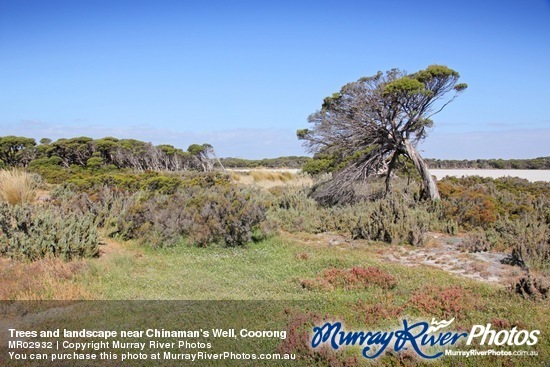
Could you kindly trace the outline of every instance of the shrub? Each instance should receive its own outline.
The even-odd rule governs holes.
[[[134,183],[135,176],[125,174],[123,178],[130,178],[133,189],[110,183],[98,186],[85,192],[76,192],[69,186],[62,187],[53,192],[54,204],[66,211],[92,215],[97,226],[104,228],[109,236],[119,236],[125,240],[135,239],[149,244],[154,248],[171,246],[186,240],[190,243],[203,246],[213,243],[219,243],[228,246],[236,246],[245,244],[269,229],[264,224],[266,213],[265,205],[260,201],[261,197],[251,190],[228,185],[228,176],[216,174],[197,174],[178,176],[164,176],[154,172],[140,176],[145,179],[140,184],[147,190],[136,190]]]
[[[335,230],[331,225],[330,211],[325,208],[321,208],[313,199],[307,197],[306,193],[303,190],[289,189],[279,193],[277,192],[272,204],[269,217],[278,227],[286,231],[295,232],[320,233],[326,231]]]
[[[447,219],[451,219],[461,224],[464,228],[470,229],[477,227],[487,228],[497,220],[497,211],[495,199],[490,194],[487,188],[482,185],[470,187],[464,187],[448,181],[443,181],[438,183],[438,187],[441,195],[444,214]]]
[[[359,221],[354,229],[354,237],[386,242],[392,244],[401,244],[406,243],[417,246],[424,244],[425,238],[425,234],[428,230],[433,220],[432,216],[425,207],[420,204],[414,205],[410,205],[401,196],[392,195],[374,202],[374,206],[366,220]]]
[[[96,257],[99,253],[99,237],[90,215],[83,216],[73,213],[63,213],[60,208],[24,205],[11,207],[0,202],[0,254],[14,258],[19,258],[35,260],[48,256],[59,257],[66,260],[87,257]]]
[[[462,251],[471,253],[489,251],[491,247],[490,242],[487,240],[485,232],[482,230],[479,230],[468,233],[464,239],[459,243],[458,248]]]
[[[302,167],[302,171],[311,175],[315,175],[330,171],[334,162],[329,159],[313,159],[306,162]]]
[[[13,170],[2,170],[0,173],[0,196],[2,200],[12,205],[29,203],[34,200],[36,194],[37,180],[36,176],[23,171]]]
[[[115,205],[121,210],[115,223],[112,219],[113,229],[111,233],[120,235],[126,239],[139,239],[143,242],[148,242],[154,247],[164,247],[173,245],[185,238],[191,243],[201,246],[205,246],[212,243],[221,243],[227,246],[235,246],[242,245],[252,240],[254,231],[259,230],[261,224],[265,219],[265,207],[253,199],[251,192],[233,186],[213,186],[209,188],[201,188],[197,186],[179,190],[171,195],[154,195],[143,193],[137,193]],[[108,199],[104,205],[108,205],[113,198]]]
[[[495,245],[505,249],[511,248],[511,252],[510,256],[506,261],[513,265],[517,265],[523,268],[546,272],[550,271],[550,207],[549,202],[545,200],[536,205],[532,212],[524,213],[520,219],[512,220],[505,218],[498,221],[492,229],[488,231],[488,236]]]
[[[204,246],[210,243],[222,241],[226,246],[235,246],[244,244],[251,241],[253,232],[261,222],[265,220],[265,207],[254,202],[251,193],[234,187],[221,187],[199,192],[194,198],[192,213],[193,224],[189,235],[192,241],[196,244]]]
[[[104,161],[103,158],[99,157],[90,157],[86,162],[86,167],[94,171],[97,171],[100,167],[104,165]]]
[[[515,292],[520,295],[524,298],[536,301],[548,298],[550,293],[550,281],[546,277],[532,276],[530,272],[527,272],[526,276],[519,279],[512,287]]]
[[[351,205],[327,207],[320,206],[315,200],[306,196],[305,191],[287,190],[286,192],[276,197],[275,202],[270,211],[270,218],[283,229],[290,232],[302,231],[308,233],[337,232],[344,233],[355,239],[365,239],[396,244],[408,243],[412,245],[424,245],[425,235],[430,228],[437,225],[438,208],[427,203],[416,203],[401,194],[395,194],[372,201],[364,201]]]

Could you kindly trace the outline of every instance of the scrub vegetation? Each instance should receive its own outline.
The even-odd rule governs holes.
[[[247,180],[251,173],[149,172],[116,172],[109,173],[110,180],[98,173],[73,172],[63,185],[38,179],[33,199],[14,204],[0,203],[1,246],[0,272],[3,299],[38,299],[43,300],[114,299],[261,300],[285,301],[275,322],[287,330],[289,337],[273,348],[298,354],[302,365],[356,365],[364,362],[358,352],[312,352],[308,349],[306,332],[315,320],[340,318],[357,327],[381,330],[397,326],[400,319],[455,318],[455,328],[466,330],[476,324],[495,321],[495,325],[509,325],[524,329],[545,329],[548,312],[550,189],[549,183],[530,183],[522,179],[448,178],[437,182],[441,200],[433,202],[421,200],[421,185],[403,171],[394,177],[393,192],[386,195],[384,178],[353,186],[348,204],[327,207],[314,200],[310,195],[326,176],[311,177],[305,182],[302,174],[286,174],[284,179],[259,173],[260,180]],[[416,248],[428,249],[433,245],[433,233],[459,239],[464,254],[503,253],[515,276],[496,284],[467,279],[436,268],[407,266],[386,260],[383,255],[391,249],[400,248],[413,254]],[[374,365],[414,366],[422,363],[415,356],[387,352]],[[521,359],[521,365],[537,365],[548,352],[548,345],[538,343],[539,358]],[[487,359],[486,364],[519,365],[516,359]],[[293,307],[291,302],[307,302],[309,308]],[[463,365],[484,365],[478,361],[463,359]],[[439,365],[450,365],[452,359],[442,359]],[[275,186],[262,185],[271,179]]]
[[[0,264],[1,298],[7,300],[202,300],[267,301],[273,312],[250,313],[253,323],[265,319],[287,332],[288,338],[269,343],[271,349],[299,355],[297,365],[342,366],[420,366],[424,363],[412,353],[388,353],[369,364],[357,349],[312,351],[307,344],[312,325],[323,320],[343,320],[354,330],[395,330],[403,320],[455,319],[453,329],[467,331],[474,325],[490,323],[501,329],[541,330],[540,343],[521,349],[539,352],[537,357],[442,358],[435,363],[445,366],[537,366],[550,358],[548,335],[550,275],[550,183],[511,178],[491,179],[478,177],[433,179],[415,146],[433,124],[429,117],[438,111],[432,104],[448,92],[459,93],[466,88],[455,71],[436,65],[410,75],[396,69],[351,83],[324,101],[322,109],[309,117],[314,129],[297,132],[317,154],[313,159],[281,158],[278,163],[295,168],[304,164],[304,173],[256,170],[256,164],[274,165],[277,160],[248,163],[235,159],[218,160],[210,144],[192,144],[186,151],[167,145],[156,146],[131,139],[103,138],[42,139],[38,145],[32,138],[0,137]],[[74,318],[79,328],[96,320],[110,320],[93,309]],[[449,269],[438,254],[446,250],[459,254]],[[225,170],[224,163],[247,167],[247,172]],[[366,131],[355,124],[359,117],[369,119]],[[507,275],[494,275],[496,265],[506,267]],[[461,274],[459,270],[482,275],[474,280]],[[346,130],[358,140],[348,143]],[[398,252],[407,262],[391,259]],[[192,312],[208,312],[206,305]]]

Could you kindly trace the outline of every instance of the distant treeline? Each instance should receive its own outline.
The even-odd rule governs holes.
[[[508,160],[498,159],[456,160],[425,159],[430,168],[439,169],[541,169],[550,169],[550,157],[540,157],[532,159],[512,159]],[[237,158],[224,158],[220,159],[224,166],[228,168],[256,168],[260,167],[273,168],[302,168],[306,163],[310,163],[304,168],[311,168],[310,166],[316,166],[316,162],[321,162],[323,159],[315,159],[304,156],[286,156],[284,157],[256,160],[243,159]],[[312,169],[304,169],[309,172]],[[312,172],[317,173],[314,169]]]
[[[303,167],[306,171],[314,173],[325,170],[316,166],[325,161],[319,158],[315,159],[304,156],[288,156],[255,160],[236,158],[216,158],[213,147],[209,144],[192,144],[185,150],[169,145],[157,145],[133,139],[119,139],[112,137],[97,139],[86,137],[77,137],[53,141],[47,138],[41,139],[38,143],[32,138],[13,136],[0,137],[0,167],[27,167],[31,168],[50,167],[68,168],[75,166],[90,169],[131,169],[139,171],[183,171],[187,170],[200,171],[211,171],[216,164],[229,168],[292,168],[299,169]],[[497,159],[457,160],[425,159],[431,169],[465,169],[469,168],[486,169],[550,169],[550,156],[531,159],[513,159],[507,160]]]
[[[78,137],[53,141],[46,138],[40,140],[38,144],[35,139],[15,136],[0,137],[0,167],[27,167],[31,168],[50,167],[58,167],[69,168],[74,166],[92,169],[106,168],[111,169],[122,169],[127,168],[142,171],[148,170],[157,171],[163,170],[172,171],[189,170],[210,171],[216,162],[213,147],[208,144],[191,144],[186,151],[167,145],[161,145],[155,146],[150,143],[132,139],[120,139],[109,137],[98,139],[94,139],[87,137]]]
[[[528,159],[512,159],[508,160],[498,159],[488,159],[466,160],[452,160],[426,159],[426,160],[430,168],[437,169],[550,169],[550,157],[538,157],[540,158]]]
[[[221,158],[220,160],[225,167],[230,168],[257,168],[261,167],[270,168],[293,168],[300,169],[304,164],[313,158],[302,156],[283,156],[285,157],[270,158],[255,160],[227,157],[229,158]]]

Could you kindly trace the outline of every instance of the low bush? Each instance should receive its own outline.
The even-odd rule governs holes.
[[[524,268],[548,273],[550,270],[550,201],[545,200],[534,207],[533,211],[523,214],[520,219],[513,220],[506,218],[499,220],[492,229],[487,231],[488,238],[497,246],[501,249],[511,249],[510,257],[507,260],[508,263]]]
[[[534,276],[528,271],[527,274],[519,279],[517,281],[512,287],[515,292],[524,298],[536,301],[538,301],[549,298],[550,293],[550,281],[548,278],[541,276]]]
[[[486,233],[482,230],[476,230],[478,231],[473,231],[467,234],[466,236],[458,246],[458,248],[462,251],[471,253],[489,251],[491,247],[490,243],[487,239]]]
[[[305,232],[310,233],[337,232],[348,235],[352,238],[386,242],[392,244],[399,244],[424,245],[426,232],[432,228],[438,226],[438,208],[427,203],[417,203],[401,194],[395,194],[373,201],[364,201],[351,205],[327,207],[320,206],[315,200],[307,196],[303,190],[288,190],[275,198],[275,203],[270,210],[269,217],[282,229],[291,232]]]
[[[98,256],[100,242],[97,230],[90,215],[83,216],[75,213],[66,213],[55,207],[33,206],[27,205],[9,206],[0,202],[0,255],[23,259],[36,260],[48,256],[59,257],[66,260],[78,258]]]
[[[202,188],[195,186],[179,190],[171,195],[154,195],[140,192],[122,199],[115,196],[107,197],[102,207],[115,205],[120,211],[116,219],[108,215],[112,210],[99,208],[101,212],[107,214],[106,219],[102,224],[111,228],[110,235],[118,235],[126,239],[138,239],[155,247],[167,247],[180,242],[184,239],[193,244],[201,246],[206,246],[213,243],[220,243],[226,246],[235,246],[242,245],[252,240],[255,232],[260,230],[260,225],[265,219],[265,207],[253,199],[252,193],[241,188],[226,186],[213,186],[209,188]]]
[[[402,196],[390,195],[388,197],[376,201],[370,205],[369,216],[360,216],[356,225],[352,230],[354,238],[362,238],[372,240],[381,241],[392,244],[402,244],[407,243],[416,246],[424,245],[425,235],[435,218],[428,208],[420,203],[414,204],[406,202]]]
[[[487,228],[497,220],[497,210],[495,200],[491,195],[487,188],[482,185],[470,187],[464,187],[448,181],[440,181],[438,186],[442,200],[443,210],[445,218],[454,220],[462,225],[466,229],[472,229],[478,227]]]

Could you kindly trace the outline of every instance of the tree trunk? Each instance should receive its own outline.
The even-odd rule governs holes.
[[[416,149],[407,138],[404,142],[405,149],[409,157],[412,161],[415,167],[420,174],[422,178],[425,191],[427,196],[432,200],[441,199],[435,182],[432,177],[430,173],[427,165]]]

